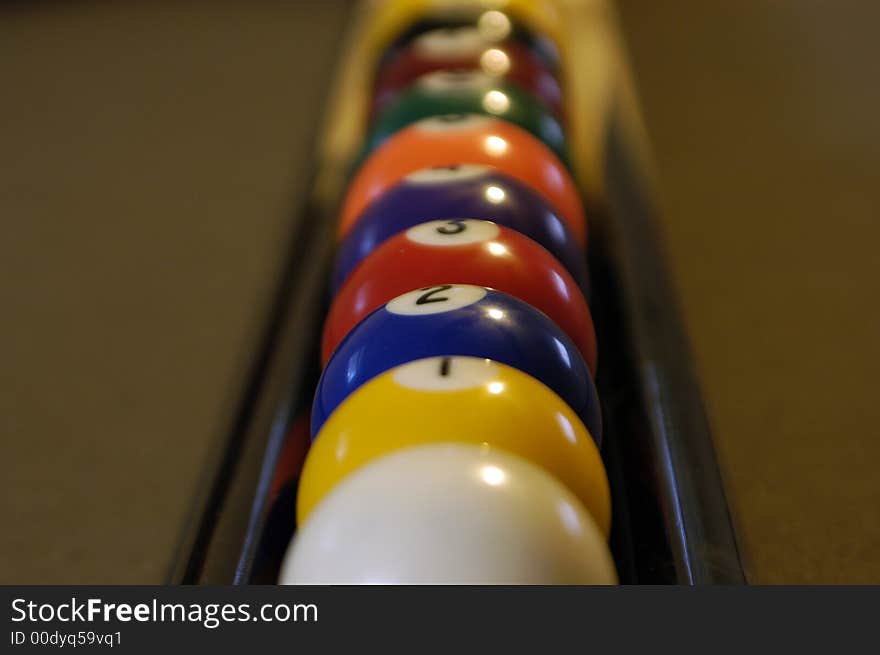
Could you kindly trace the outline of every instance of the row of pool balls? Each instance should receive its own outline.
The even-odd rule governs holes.
[[[617,582],[607,543],[611,515],[609,486],[599,451],[603,429],[594,381],[598,348],[590,312],[584,250],[587,234],[586,217],[568,165],[561,90],[554,65],[511,18],[493,10],[444,23],[429,16],[408,30],[380,61],[374,92],[369,134],[341,208],[331,304],[320,345],[323,368],[311,413],[312,444],[301,473],[296,508],[298,531],[285,556],[279,582],[287,584],[433,583],[604,584]]]

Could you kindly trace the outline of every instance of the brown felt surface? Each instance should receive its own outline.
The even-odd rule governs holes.
[[[660,175],[660,191],[672,268],[675,272],[751,581],[770,583],[880,583],[880,403],[877,398],[880,363],[880,258],[877,253],[880,228],[880,87],[877,83],[880,45],[873,28],[880,20],[880,4],[856,1],[715,2],[626,0],[619,5]]]
[[[344,17],[340,2],[110,2],[34,3],[0,9],[0,71],[4,92],[0,108],[0,202],[4,227],[0,248],[2,374],[3,474],[0,498],[0,582],[162,582],[205,460],[226,434],[265,315],[298,198],[307,188],[313,135]]]
[[[5,92],[0,107],[0,211],[5,225],[0,243],[0,406],[3,479],[0,497],[0,582],[161,582],[203,464],[229,423],[262,322],[297,196],[304,191],[310,141],[342,23],[341,2],[266,2],[34,3],[0,7],[0,74]],[[658,164],[671,264],[678,283],[752,582],[880,582],[880,494],[877,384],[880,279],[875,251],[880,234],[880,87],[876,84],[878,7],[866,2],[624,2],[620,8]]]

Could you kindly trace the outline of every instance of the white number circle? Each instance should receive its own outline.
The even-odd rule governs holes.
[[[397,367],[392,374],[393,380],[399,385],[408,389],[428,391],[454,391],[474,388],[497,381],[500,371],[499,365],[489,359],[461,356],[450,356],[446,357],[435,357],[414,361]]]
[[[490,124],[494,119],[491,117],[478,114],[447,114],[419,120],[415,125],[421,131],[433,133],[444,133],[474,129]]]
[[[456,164],[458,165],[440,166],[422,169],[409,174],[405,178],[406,181],[418,184],[436,184],[452,181],[458,182],[459,181],[478,178],[488,173],[492,169],[488,166],[473,164]]]
[[[492,78],[483,73],[476,71],[448,71],[444,70],[425,74],[419,78],[418,83],[421,87],[429,91],[441,92],[473,90],[481,90],[493,83]]]
[[[426,32],[415,39],[413,43],[415,51],[425,59],[438,60],[452,57],[457,58],[464,58],[477,55],[487,47],[487,41],[478,28],[470,26],[464,26],[455,28],[441,28]]]
[[[488,290],[483,287],[468,285],[438,285],[415,290],[401,295],[386,304],[386,309],[393,314],[416,316],[443,313],[456,310],[474,304],[486,296]]]
[[[470,219],[442,219],[427,222],[414,226],[406,231],[406,236],[409,241],[430,246],[457,246],[483,242],[497,238],[501,229],[494,223],[489,221]]]

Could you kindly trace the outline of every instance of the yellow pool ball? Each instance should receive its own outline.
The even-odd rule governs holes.
[[[401,448],[439,442],[481,444],[511,452],[547,470],[580,499],[606,538],[610,528],[610,495],[607,476],[594,440],[582,422],[561,398],[536,379],[516,369],[491,360],[464,356],[430,357],[406,363],[374,378],[350,396],[333,412],[316,437],[302,470],[297,503],[297,519],[301,525],[324,496],[351,472],[378,457]]]
[[[521,22],[528,28],[541,35],[552,39],[560,50],[566,50],[566,37],[565,20],[559,0],[385,0],[372,3],[373,11],[365,38],[370,52],[380,53],[397,37],[416,22],[432,14],[453,14],[457,12],[483,12],[488,20],[480,21],[490,27],[498,24],[498,20],[490,20],[501,13]]]

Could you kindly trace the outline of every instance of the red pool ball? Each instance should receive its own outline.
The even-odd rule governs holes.
[[[540,100],[559,118],[562,114],[562,92],[558,79],[544,64],[538,56],[522,43],[512,39],[497,42],[487,38],[475,26],[459,26],[428,31],[416,37],[397,52],[381,68],[375,81],[373,108],[374,112],[381,110],[398,93],[426,73],[443,70],[478,70],[494,76],[503,77],[518,85]]]
[[[492,166],[527,185],[539,193],[563,218],[581,247],[586,246],[587,222],[577,188],[566,168],[547,146],[526,131],[505,121],[474,114],[452,114],[424,119],[402,129],[386,141],[363,162],[352,180],[342,206],[338,237],[344,237],[367,206],[408,174],[423,168],[464,164],[480,164]]]
[[[381,245],[354,270],[335,297],[325,324],[322,342],[322,357],[325,365],[343,338],[366,316],[392,299],[410,290],[447,284],[467,284],[490,287],[519,298],[547,315],[570,337],[580,351],[591,371],[595,371],[597,354],[594,328],[589,308],[577,284],[563,266],[544,248],[524,235],[489,221],[469,219],[442,219],[419,224],[393,237]]]
[[[268,497],[271,503],[275,499],[284,487],[297,479],[303,464],[310,442],[310,417],[307,412],[298,416],[292,425],[287,435],[281,452],[278,458]]]

